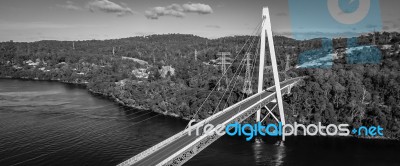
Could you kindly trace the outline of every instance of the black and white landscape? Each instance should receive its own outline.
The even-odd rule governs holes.
[[[377,137],[352,134],[348,137],[299,136],[288,137],[282,144],[279,137],[262,137],[260,141],[246,141],[241,137],[223,136],[206,149],[188,161],[185,165],[390,165],[399,165],[400,135],[400,19],[399,1],[369,0],[379,4],[381,24],[363,27],[371,31],[361,32],[357,29],[338,31],[330,29],[306,29],[300,32],[294,31],[293,11],[290,7],[292,1],[258,0],[247,1],[233,0],[205,0],[193,1],[179,0],[147,1],[117,0],[1,0],[0,5],[0,165],[116,165],[185,129],[190,119],[203,120],[257,93],[260,49],[260,29],[264,24],[261,17],[263,6],[269,7],[280,81],[302,78],[283,99],[286,123],[319,124],[349,124],[352,129],[362,126],[382,126],[384,135]],[[267,40],[264,74],[264,89],[274,85],[270,54]],[[360,4],[362,0],[339,0],[340,5]],[[267,117],[263,123],[275,123],[274,117]],[[256,118],[252,115],[245,122],[254,123]],[[269,113],[263,109],[262,118]]]

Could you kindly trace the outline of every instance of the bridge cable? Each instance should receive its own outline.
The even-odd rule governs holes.
[[[214,114],[217,110],[218,110],[219,106],[220,105],[222,101],[224,96],[225,96],[226,92],[228,91],[231,84],[234,79],[236,80],[235,82],[235,84],[237,80],[235,79],[236,75],[240,76],[241,69],[242,69],[244,65],[243,64],[245,63],[243,63],[245,59],[245,54],[240,62],[239,67],[240,70],[236,70],[232,78],[227,86],[227,88],[225,89],[223,94],[220,100],[219,101],[218,105],[217,105],[212,114],[213,116]],[[231,90],[235,89],[234,88],[234,87],[235,86],[231,87]]]
[[[215,111],[217,111],[219,107],[219,106],[224,98],[223,98],[228,90],[229,90],[229,88],[231,84],[234,79],[235,79],[235,80],[235,82],[232,88],[231,89],[230,94],[228,98],[228,101],[230,97],[233,90],[234,89],[237,82],[238,77],[239,77],[242,70],[244,66],[245,55],[251,50],[255,40],[253,40],[257,37],[253,37],[252,42],[251,40],[251,44],[247,49],[247,50],[244,55],[241,61],[240,62],[239,67],[237,67],[241,70],[237,70],[236,71],[234,74],[234,75],[230,81],[221,98],[219,101],[218,105],[217,105],[212,114],[213,116],[215,113]],[[237,77],[236,79],[235,78],[236,76],[237,73]],[[257,30],[258,31],[260,28],[257,29]],[[225,103],[225,105],[224,108],[226,105]],[[239,71],[239,73],[237,72]]]
[[[256,53],[252,56],[254,56],[252,63],[252,67],[251,72],[253,75],[254,67],[255,69],[255,64],[256,60],[254,59],[257,57],[260,41],[259,39],[257,45],[256,49]],[[232,94],[233,88],[230,93],[227,101],[229,101],[229,100],[231,96],[231,92]],[[227,107],[228,103],[229,102],[226,102],[223,108],[224,109]],[[243,93],[241,96],[241,99],[238,101],[241,101],[243,99],[244,95]],[[252,74],[250,77],[250,80],[252,80],[252,76],[253,76]],[[234,86],[235,88],[236,83],[236,81]]]
[[[214,93],[215,89],[220,83],[223,77],[225,76],[226,72],[225,72],[218,81],[216,85],[208,95],[206,98],[195,113],[192,117],[191,120],[195,119],[194,118],[198,113],[206,102],[212,93],[213,91]],[[239,54],[238,53],[239,52],[241,52],[250,39],[252,37],[249,37],[246,41],[244,45],[242,47],[240,51],[238,51],[236,56],[235,56],[234,60],[236,60]],[[257,25],[256,29],[260,29],[259,28],[261,25],[262,21],[259,21],[261,22]],[[232,65],[233,64],[230,64],[227,69],[229,69]],[[188,128],[189,124],[190,123],[188,123],[185,129]],[[253,34],[256,30],[251,33]]]
[[[253,76],[255,69],[254,71],[256,64],[256,60],[255,60],[259,52],[259,50],[258,50],[260,46],[261,38],[260,36],[260,40],[259,38],[256,50],[256,54],[255,52],[254,56],[253,60],[254,59],[252,63],[253,64],[252,69],[252,76],[250,77],[251,79],[249,80],[252,80]],[[239,100],[240,101],[242,101],[244,98],[244,94],[243,92]],[[237,113],[240,112],[241,108],[242,105],[240,105],[238,110]]]
[[[262,21],[262,25],[263,27],[265,23],[265,19],[263,19]],[[240,105],[238,111],[239,112],[240,112],[242,108],[241,109],[242,105]],[[261,47],[261,37],[260,35],[260,39],[259,43],[260,43],[259,47]],[[243,93],[241,99],[245,98],[244,97],[244,94]],[[253,70],[253,74],[254,72],[256,70]],[[261,94],[260,96],[260,101],[261,99]],[[253,69],[255,69],[255,64],[254,67]],[[253,77],[254,76],[250,77],[253,78]],[[257,56],[256,54],[255,57]],[[263,70],[265,69],[260,69]],[[261,56],[260,54],[259,56]],[[261,63],[260,61],[259,63]]]
[[[14,157],[10,157],[6,159],[12,158]],[[4,159],[0,160],[2,161],[6,160]],[[37,149],[33,151],[39,150]],[[244,45],[242,48],[243,50]],[[239,55],[235,56],[237,57]],[[102,131],[104,129],[103,127]],[[157,114],[156,116],[158,116]],[[25,152],[24,154],[26,154]],[[21,153],[20,155],[22,155]],[[247,41],[246,42],[247,44]],[[141,120],[141,122],[142,122],[142,121]],[[135,122],[135,124],[136,124],[136,123]],[[19,156],[19,155],[18,154],[18,156]],[[236,58],[235,58],[235,59],[236,59]]]
[[[235,87],[238,79],[242,70],[245,65],[243,64],[242,66],[242,62],[244,62],[245,58],[244,56],[241,63],[241,65],[239,65],[239,68],[240,70],[235,80],[235,82],[232,88],[231,89],[231,90],[227,99],[227,101],[224,106],[223,109],[225,108],[228,103],[228,102]],[[256,37],[253,37],[252,43],[251,44],[247,50],[244,55],[246,56],[247,53],[251,52],[251,50],[253,47],[254,42]],[[220,103],[219,103],[216,109],[218,108]],[[231,81],[235,78],[233,77]]]
[[[232,87],[228,98],[227,101],[228,102],[232,93],[233,89],[234,89],[241,72],[245,65],[243,62],[245,61],[246,55],[246,54],[250,52],[253,47],[256,37],[255,35],[252,40],[251,44],[247,49],[247,50],[244,55],[239,66],[239,67],[238,71],[237,69],[234,75],[230,81],[228,86],[223,95],[219,101],[218,105],[216,106],[215,110],[214,110],[212,115],[214,115],[216,110],[220,107],[219,106],[221,103],[225,94],[229,88],[229,87],[233,80],[235,79],[235,83],[234,83],[233,87]],[[209,121],[205,123],[209,123],[211,121]],[[227,103],[226,102],[224,107],[225,107]],[[237,78],[236,76],[236,72],[237,74]]]

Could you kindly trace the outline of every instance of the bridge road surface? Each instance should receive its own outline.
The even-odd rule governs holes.
[[[191,133],[191,136],[187,135],[184,136],[169,144],[162,148],[157,151],[154,152],[148,156],[137,162],[133,165],[144,166],[151,166],[156,165],[186,146],[202,135],[196,136],[195,131],[195,130]],[[249,100],[245,102],[240,106],[238,106],[227,112],[219,117],[215,118],[209,122],[215,126],[216,126],[228,120],[240,111],[241,111],[258,102],[261,94],[261,99],[263,99],[268,96],[275,92],[265,91],[258,95],[255,95]],[[294,80],[288,80],[287,82],[283,83],[281,81],[281,88],[285,86],[295,82],[297,79],[292,79]]]

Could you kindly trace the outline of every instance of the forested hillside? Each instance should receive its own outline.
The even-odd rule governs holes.
[[[244,70],[240,70],[240,61],[253,38],[255,46],[259,39],[251,36],[239,36],[214,39],[208,39],[191,35],[169,34],[100,41],[96,40],[86,41],[41,41],[30,43],[4,42],[0,44],[0,78],[20,78],[44,80],[56,80],[69,83],[84,84],[90,91],[108,96],[128,106],[156,111],[160,113],[188,119],[195,113],[212,89],[217,89],[206,102],[199,113],[198,118],[204,118],[238,101],[247,95],[242,92],[243,84]],[[377,38],[377,45],[390,45],[392,49],[382,49],[382,62],[377,64],[346,64],[336,60],[332,68],[314,69],[295,68],[299,61],[298,56],[301,52],[321,47],[321,40],[298,41],[284,37],[277,36],[274,40],[278,58],[279,71],[284,71],[288,54],[290,59],[290,70],[280,74],[282,80],[289,77],[308,76],[301,84],[293,89],[293,94],[284,98],[288,105],[286,110],[289,121],[297,121],[301,123],[348,123],[354,126],[365,125],[380,125],[384,127],[386,136],[400,138],[400,73],[398,47],[399,37],[397,33],[389,39],[387,33],[380,33]],[[218,86],[218,81],[222,74],[219,66],[213,63],[217,58],[217,52],[232,52],[232,60],[239,53],[238,57],[227,71],[229,79],[233,78],[234,72],[242,73],[228,100],[228,95],[223,95],[227,85],[224,81]],[[372,35],[357,38],[360,44],[370,44],[372,40]],[[266,87],[272,85],[271,74],[267,69],[265,79]],[[335,49],[347,44],[342,39],[334,40]],[[257,47],[253,46],[250,52],[256,54]],[[253,87],[255,91],[257,79],[253,78]],[[258,73],[256,65],[254,72]],[[197,51],[197,60],[194,56]],[[241,49],[246,42],[246,47]],[[223,100],[219,103],[221,96]]]

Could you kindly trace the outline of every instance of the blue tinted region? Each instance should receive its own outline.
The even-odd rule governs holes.
[[[349,64],[373,64],[380,63],[381,59],[381,51],[375,46],[359,46],[356,38],[351,38],[361,34],[376,31],[380,31],[382,28],[382,23],[380,11],[379,0],[370,0],[370,7],[367,15],[359,22],[352,24],[343,24],[336,20],[331,14],[328,8],[328,0],[288,0],[289,4],[289,11],[292,29],[292,35],[296,40],[301,40],[325,37],[322,42],[325,43],[321,48],[300,53],[299,58],[299,67],[308,68],[328,68],[332,66],[333,62],[333,44],[332,39],[341,37],[350,39],[347,41],[346,62]],[[339,0],[338,5],[343,13],[350,13],[354,12],[359,8],[360,0]]]
[[[357,46],[357,39],[355,38],[351,38],[347,40],[347,43],[348,47],[346,51],[346,60],[347,64],[377,64],[381,62],[382,53],[381,53],[380,49],[375,46]]]
[[[339,22],[333,17],[329,11],[328,6],[327,0],[288,0],[289,4],[289,11],[291,22],[292,33],[294,38],[298,40],[311,39],[311,38],[324,37],[330,38],[358,36],[359,34],[364,33],[373,32],[374,30],[379,31],[382,29],[382,21],[381,17],[379,4],[379,0],[370,0],[370,6],[368,14],[366,15],[364,19],[354,24],[343,24]],[[344,13],[353,11],[359,4],[359,0],[355,0],[351,3],[346,0],[339,0],[339,4],[338,4]],[[345,3],[347,5],[345,8]]]
[[[339,0],[339,5],[342,10],[346,13],[350,13],[355,12],[358,8],[360,0]]]
[[[321,49],[310,50],[304,52],[299,55],[299,67],[302,68],[328,68],[332,67],[333,61],[333,55],[331,54],[333,47],[333,43],[331,39],[321,39],[322,47]]]

